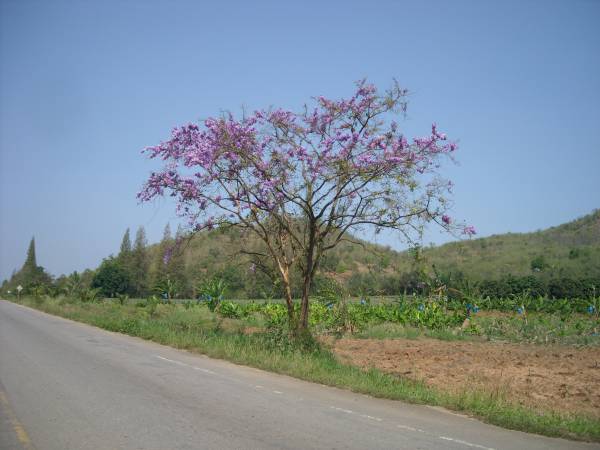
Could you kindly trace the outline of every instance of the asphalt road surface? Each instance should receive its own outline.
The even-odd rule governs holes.
[[[0,300],[0,449],[74,450],[99,449],[152,449],[163,450],[196,449],[448,449],[516,450],[600,448],[596,445],[549,438],[503,429],[439,409],[374,398],[208,358],[59,318]]]

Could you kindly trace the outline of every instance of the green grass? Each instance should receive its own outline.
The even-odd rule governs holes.
[[[467,413],[493,424],[509,428],[551,436],[600,442],[600,420],[582,415],[567,415],[556,413],[541,413],[506,401],[501,394],[465,390],[462,394],[451,394],[434,389],[422,383],[387,374],[375,369],[365,370],[339,362],[331,352],[313,342],[303,348],[290,344],[284,335],[273,333],[243,334],[244,322],[220,319],[203,306],[158,305],[154,308],[141,307],[129,304],[122,306],[114,302],[82,303],[66,299],[54,299],[42,300],[22,299],[20,303],[49,313],[89,324],[112,331],[124,333],[175,347],[205,354],[211,357],[224,359],[237,363],[378,397],[420,404],[436,405]]]
[[[585,346],[600,346],[600,325],[597,321],[583,315],[573,314],[565,317],[558,314],[530,313],[526,318],[517,314],[509,315],[472,315],[469,327],[464,330],[460,328],[444,328],[434,330],[422,327],[413,327],[389,322],[368,324],[359,331],[350,336],[356,338],[383,339],[392,339],[396,338],[413,339],[425,337],[448,341],[464,340],[479,341],[486,340],[545,345],[550,344]]]
[[[536,344],[589,345],[600,345],[600,325],[598,320],[579,314],[571,314],[567,315],[539,313],[528,313],[526,317],[513,314],[508,316],[474,316],[471,321],[470,332],[487,338],[491,340],[495,339],[516,342]]]
[[[388,322],[379,324],[371,325],[347,337],[370,339],[397,339],[401,338],[406,339],[417,339],[424,337],[449,341],[474,339],[474,337],[457,330],[447,329],[433,330],[422,328],[412,327]]]

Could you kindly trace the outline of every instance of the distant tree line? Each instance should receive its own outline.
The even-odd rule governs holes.
[[[54,278],[37,264],[34,237],[30,241],[24,266],[1,284],[2,294],[16,293],[17,286],[22,285],[22,294],[81,297],[95,295],[106,297],[128,296],[139,298],[156,295],[168,298],[198,298],[201,283],[216,278],[224,281],[229,298],[281,298],[282,288],[275,277],[270,276],[268,272],[254,268],[241,258],[223,258],[217,248],[208,249],[202,258],[192,257],[187,249],[188,237],[179,227],[174,237],[168,224],[159,244],[148,246],[145,230],[139,226],[132,242],[129,228],[124,232],[118,254],[104,259],[97,269],[71,273]],[[422,258],[422,254],[418,249],[410,251],[414,261],[410,269],[400,272],[388,266],[390,261],[384,261],[379,265],[337,273],[334,269],[344,262],[339,255],[331,254],[324,264],[324,270],[315,277],[311,290],[314,295],[334,284],[352,296],[398,295],[402,294],[428,295],[444,293],[454,296],[472,296],[502,298],[525,294],[555,298],[590,298],[600,296],[600,276],[578,278],[553,275],[543,271],[544,261],[539,258],[531,263],[533,275],[521,276],[506,275],[495,279],[473,280],[460,271],[442,272]],[[301,294],[299,289],[291,293],[296,297]],[[207,243],[217,235],[209,235]],[[290,275],[299,279],[299,273]],[[301,283],[291,283],[297,287]]]
[[[592,298],[600,295],[600,278],[583,278],[579,279],[567,278],[557,278],[545,279],[540,277],[530,276],[519,277],[507,276],[497,280],[488,280],[481,282],[478,286],[478,291],[481,296],[493,298],[504,298],[525,293],[527,293],[534,297],[543,296],[554,298]]]
[[[91,284],[92,288],[98,288],[104,297],[114,297],[118,295],[128,295],[134,297],[144,297],[155,294],[164,295],[172,297],[183,293],[186,285],[185,266],[182,249],[176,243],[180,243],[183,239],[183,231],[179,228],[174,240],[168,224],[164,231],[163,237],[157,249],[153,253],[149,251],[144,227],[139,227],[136,233],[134,243],[131,243],[130,230],[127,229],[122,239],[119,253],[116,257],[112,255],[103,260],[96,272]]]

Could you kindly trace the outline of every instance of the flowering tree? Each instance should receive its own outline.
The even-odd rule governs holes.
[[[174,129],[170,140],[145,150],[151,158],[161,158],[166,164],[161,171],[152,173],[138,196],[143,202],[166,194],[176,198],[178,214],[188,218],[190,226],[196,231],[216,227],[238,227],[258,237],[264,247],[247,251],[258,265],[271,261],[283,288],[292,330],[307,330],[309,310],[309,292],[313,278],[324,254],[344,240],[351,240],[350,232],[364,228],[397,230],[408,241],[420,236],[426,222],[436,222],[446,230],[474,234],[474,228],[455,224],[446,213],[451,183],[439,178],[440,159],[451,154],[457,147],[433,124],[430,135],[408,140],[392,118],[405,112],[407,91],[395,84],[383,94],[364,80],[357,83],[355,94],[350,99],[332,100],[318,96],[313,107],[306,106],[300,114],[280,109],[257,112],[237,120],[231,114],[205,120],[202,127],[192,123]],[[298,269],[302,280],[301,309],[295,309],[292,301],[291,272]]]

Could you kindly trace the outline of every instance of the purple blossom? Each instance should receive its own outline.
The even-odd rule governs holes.
[[[163,255],[163,264],[166,265],[168,264],[171,259],[173,254],[174,248],[173,246],[168,246],[170,247],[167,247],[164,254]]]
[[[465,226],[463,230],[463,234],[470,236],[475,235],[476,233],[476,231],[474,227],[472,226]]]
[[[429,134],[410,140],[401,133],[393,117],[399,111],[405,111],[407,91],[395,85],[389,94],[380,94],[373,85],[361,80],[350,98],[336,100],[318,96],[315,107],[300,113],[280,109],[257,111],[239,120],[230,114],[206,119],[202,124],[188,124],[174,128],[168,140],[143,150],[149,157],[164,161],[166,167],[150,175],[138,196],[141,201],[149,201],[157,197],[169,195],[176,199],[178,214],[187,217],[191,227],[196,230],[210,229],[222,222],[242,224],[248,219],[259,220],[282,211],[298,218],[304,214],[303,202],[314,202],[310,205],[315,211],[328,208],[321,217],[328,217],[333,208],[350,208],[347,212],[358,212],[367,223],[380,221],[382,212],[390,217],[408,217],[412,220],[427,221],[435,214],[410,216],[405,213],[427,206],[433,211],[444,206],[442,199],[451,186],[445,183],[429,184],[428,179],[436,177],[441,160],[457,148],[434,123]],[[442,215],[444,228],[460,230],[450,217]],[[468,236],[475,234],[473,226],[465,226],[461,231]],[[398,220],[390,227],[400,229],[404,220]],[[318,194],[308,199],[307,192],[319,189]],[[352,214],[346,214],[340,219],[343,226]],[[382,189],[393,191],[394,195],[385,194]],[[332,201],[337,194],[340,201]]]

